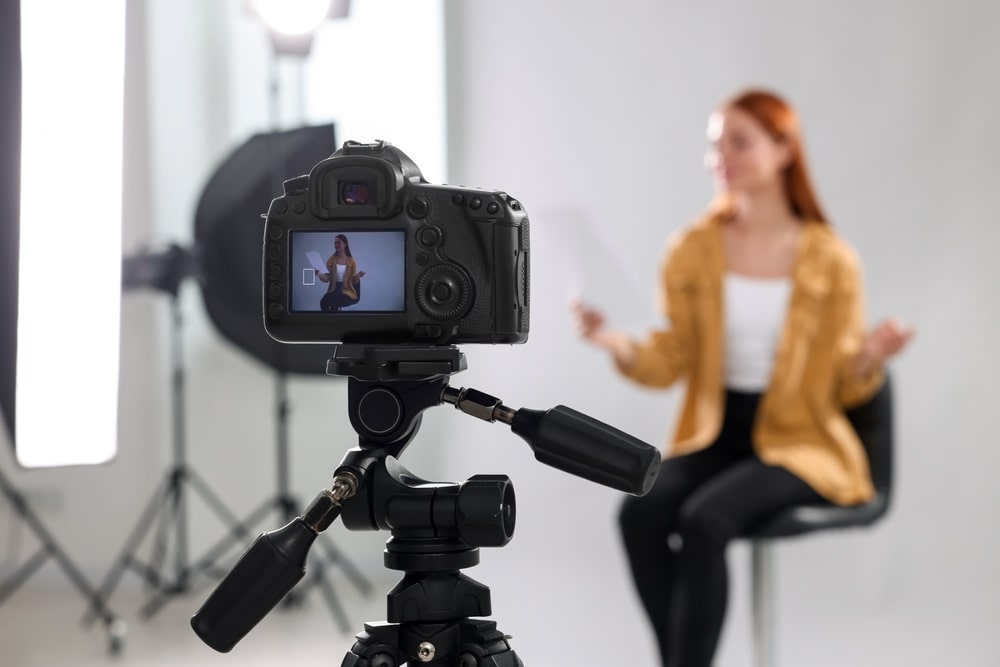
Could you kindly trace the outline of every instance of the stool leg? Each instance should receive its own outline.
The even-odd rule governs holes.
[[[754,652],[753,667],[774,667],[774,593],[772,544],[765,540],[752,540],[751,547],[752,588],[752,621]]]

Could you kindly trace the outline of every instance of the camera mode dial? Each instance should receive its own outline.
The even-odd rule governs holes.
[[[452,264],[438,264],[427,269],[417,278],[416,289],[416,298],[419,308],[430,318],[441,321],[458,319],[467,312],[472,302],[472,282],[464,270]]]

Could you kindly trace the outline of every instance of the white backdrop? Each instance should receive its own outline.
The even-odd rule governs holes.
[[[389,98],[373,98],[376,87],[350,93],[330,72],[373,47],[340,35],[317,48],[349,47],[308,72],[309,91],[326,90],[290,115],[338,123],[339,140],[388,138],[412,156],[429,179],[506,190],[524,202],[532,221],[532,324],[529,344],[513,347],[467,347],[469,368],[453,381],[497,395],[513,408],[567,404],[660,445],[672,427],[678,391],[651,392],[624,383],[599,354],[574,339],[566,313],[566,298],[578,290],[607,308],[616,322],[638,333],[651,325],[655,262],[666,235],[698,214],[711,192],[701,165],[706,117],[719,100],[746,85],[774,86],[797,106],[805,124],[806,146],[823,205],[866,264],[871,318],[899,314],[917,324],[919,337],[896,364],[899,443],[896,494],[890,518],[871,530],[802,538],[779,548],[779,639],[781,664],[821,666],[898,664],[992,666],[1000,660],[1000,577],[996,574],[999,430],[991,415],[1000,399],[996,345],[999,230],[993,183],[1000,146],[1000,45],[991,33],[1000,20],[1000,6],[987,2],[828,2],[786,0],[692,3],[632,0],[612,4],[593,2],[448,0],[439,2],[353,3],[373,26],[424,26],[378,42],[393,63],[380,77]],[[653,646],[627,576],[613,520],[621,495],[537,464],[526,445],[508,431],[443,409],[431,411],[403,463],[425,479],[460,480],[477,473],[508,473],[518,492],[518,530],[510,546],[483,552],[483,564],[468,573],[493,588],[494,616],[528,665],[653,665]],[[147,240],[185,240],[201,185],[222,156],[247,134],[267,128],[265,74],[267,50],[237,3],[188,2],[132,4],[143,35],[130,66],[126,250]],[[121,454],[112,465],[89,469],[19,472],[15,480],[28,491],[60,493],[42,513],[89,573],[103,575],[169,460],[167,301],[162,295],[134,294],[123,300]],[[189,367],[189,436],[193,465],[240,514],[273,491],[273,383],[270,373],[220,339],[207,322],[196,290],[190,285],[182,293]],[[345,417],[343,383],[319,378],[292,382],[293,492],[306,501],[323,485],[354,437]],[[749,664],[746,546],[732,548],[732,598],[719,665]],[[380,574],[382,535],[340,532],[335,537],[351,559]],[[221,526],[204,512],[194,512],[195,550],[218,536]],[[0,527],[14,519],[0,507]],[[414,121],[417,106],[429,120]]]
[[[1000,239],[994,202],[1000,97],[1000,47],[990,34],[1000,19],[1000,7],[985,2],[668,2],[448,2],[450,178],[507,190],[524,201],[532,221],[532,338],[522,349],[469,349],[470,370],[460,380],[504,397],[512,405],[568,404],[659,444],[672,428],[677,392],[651,392],[624,383],[598,353],[574,339],[564,305],[569,292],[579,289],[610,310],[615,322],[638,333],[651,324],[655,264],[665,236],[700,212],[710,195],[710,183],[701,165],[706,117],[717,102],[746,85],[772,86],[796,104],[805,125],[806,147],[822,201],[838,230],[858,249],[866,267],[871,319],[898,314],[916,323],[919,337],[893,368],[898,390],[898,448],[896,494],[890,518],[872,530],[801,538],[779,548],[779,663],[789,665],[995,665],[1000,659],[1000,578],[996,569],[999,452],[994,411],[1000,396],[996,336],[1000,271],[993,257]],[[519,496],[518,534],[502,553],[486,554],[479,574],[495,588],[495,615],[526,660],[557,665],[653,664],[652,642],[631,589],[614,526],[617,495],[540,466],[504,434],[456,421],[448,463],[452,476],[502,470],[513,476]],[[747,551],[740,544],[731,551],[732,597],[719,665],[749,665]]]

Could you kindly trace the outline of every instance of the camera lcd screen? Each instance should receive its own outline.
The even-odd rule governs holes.
[[[290,308],[291,312],[351,313],[405,313],[405,232],[401,230],[367,231],[347,231],[334,232],[290,231]]]

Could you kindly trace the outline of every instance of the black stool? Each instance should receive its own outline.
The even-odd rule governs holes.
[[[893,421],[892,390],[888,373],[883,386],[870,401],[847,412],[847,417],[855,429],[867,452],[876,493],[871,502],[855,506],[816,505],[796,507],[780,513],[744,536],[751,540],[752,598],[754,655],[753,666],[758,667],[774,667],[774,607],[773,540],[827,529],[869,526],[886,514],[890,503],[892,479]]]

